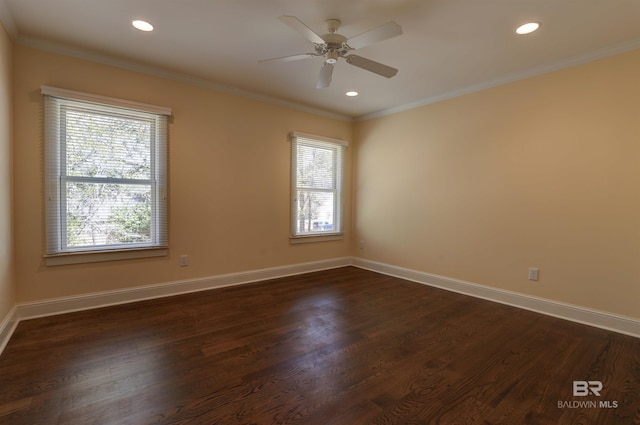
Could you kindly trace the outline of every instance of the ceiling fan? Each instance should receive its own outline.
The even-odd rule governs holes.
[[[314,52],[281,57],[258,61],[261,63],[284,62],[321,56],[325,58],[316,86],[318,89],[330,87],[334,65],[340,58],[344,58],[347,63],[385,77],[390,78],[397,74],[398,70],[394,68],[366,58],[349,53],[352,51],[402,34],[402,27],[394,22],[389,22],[378,27],[355,36],[349,39],[337,32],[341,24],[339,19],[329,19],[325,21],[328,33],[321,36],[316,33],[296,17],[292,16],[280,16],[280,20],[298,32],[314,44]]]

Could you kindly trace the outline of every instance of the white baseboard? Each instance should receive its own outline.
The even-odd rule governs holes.
[[[357,258],[352,258],[352,265],[361,268],[419,283],[463,294],[520,308],[551,316],[640,338],[640,320],[633,318],[536,297],[436,275],[373,261]]]
[[[213,276],[209,277],[142,286],[117,290],[71,296],[26,303],[18,303],[0,324],[0,354],[1,354],[18,324],[22,320],[56,315],[60,314],[140,301],[242,284],[329,269],[347,266],[351,264],[351,257],[338,258],[256,270]]]
[[[345,257],[339,258],[214,276],[110,291],[17,304],[0,323],[0,355],[18,324],[22,320],[133,302],[248,283],[352,265],[357,267],[443,289],[488,300],[628,335],[640,338],[640,320],[632,318],[512,292],[396,266],[358,258]]]
[[[52,299],[28,303],[19,303],[17,307],[17,320],[23,320],[121,304],[188,293],[282,277],[323,270],[346,266],[351,264],[351,257],[340,258],[255,270],[201,278],[128,288],[120,290],[100,292]]]
[[[9,312],[5,318],[0,323],[0,355],[7,344],[15,329],[18,323],[17,312],[16,306],[14,306]]]

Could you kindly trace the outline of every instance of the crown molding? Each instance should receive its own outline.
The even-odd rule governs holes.
[[[243,89],[222,84],[206,79],[143,64],[113,56],[49,41],[20,35],[14,40],[18,45],[98,63],[140,73],[149,75],[204,88],[290,109],[352,123],[354,117],[289,101]]]
[[[5,0],[0,0],[0,21],[4,27],[11,40],[15,41],[19,36],[19,31],[12,14]]]
[[[610,46],[583,54],[574,56],[554,62],[531,68],[521,72],[512,73],[496,79],[491,80],[449,91],[414,102],[356,117],[354,121],[364,121],[398,113],[446,100],[524,79],[545,74],[612,56],[634,50],[640,49],[640,37],[628,41]]]
[[[17,44],[54,53],[77,58],[132,71],[205,88],[303,112],[348,122],[368,120],[387,116],[509,83],[545,74],[634,50],[640,49],[640,37],[592,51],[510,74],[494,79],[448,91],[413,102],[355,117],[278,98],[243,89],[214,82],[210,80],[139,63],[112,56],[36,38],[20,35],[5,0],[0,0],[0,20],[4,25],[12,40]]]

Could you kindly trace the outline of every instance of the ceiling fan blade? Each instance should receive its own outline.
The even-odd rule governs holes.
[[[284,15],[279,17],[280,21],[288,25],[295,30],[301,34],[310,41],[315,44],[321,44],[325,42],[320,36],[313,31],[301,21],[297,18],[293,16],[288,16]]]
[[[347,43],[351,48],[356,49],[360,48],[385,40],[402,34],[402,30],[401,26],[394,22],[389,22],[378,27],[355,36],[347,40]]]
[[[305,54],[300,54],[281,57],[263,60],[258,61],[258,63],[284,62],[293,61],[297,60],[310,58],[318,56],[317,54],[313,53],[303,53]]]
[[[397,69],[363,57],[355,55],[347,55],[346,58],[347,63],[388,78],[390,78],[396,75],[398,71]]]
[[[322,67],[318,79],[316,88],[320,89],[329,87],[331,82],[334,65],[329,63],[325,62]]]
[[[394,22],[387,22],[387,23],[371,30],[359,34],[347,40],[347,44],[354,49],[358,49],[383,40],[394,37],[402,34],[402,27]]]

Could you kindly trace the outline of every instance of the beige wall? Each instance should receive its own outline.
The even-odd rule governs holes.
[[[12,43],[0,22],[0,324],[15,304],[15,297],[13,273],[13,232],[12,222],[13,210],[12,187],[12,119],[11,101],[12,97]]]
[[[385,117],[357,123],[355,133],[358,144],[356,156],[355,241],[363,239],[366,248],[354,252],[367,259],[633,317],[640,318],[640,51],[636,51],[494,88]],[[539,282],[527,281],[527,269],[532,266],[541,268]]]
[[[272,105],[169,80],[20,46],[14,46],[14,129],[15,277],[18,303],[341,257],[350,255],[629,316],[640,317],[640,124],[640,52],[636,51],[373,120],[353,124]],[[170,126],[170,256],[162,258],[50,267],[43,263],[42,112],[41,84],[172,107],[175,115]],[[289,245],[289,146],[286,134],[292,130],[357,141],[349,150],[348,164],[356,163],[354,192],[347,191],[357,214],[346,203],[346,240],[302,245]],[[3,299],[12,299],[10,260],[5,267],[9,276],[0,282]],[[527,281],[527,267],[540,267],[540,282]],[[9,135],[0,133],[0,148],[10,153]],[[2,46],[3,61],[9,60],[11,47],[5,36]],[[178,256],[188,253],[191,266],[180,269]],[[0,118],[10,122],[11,111],[0,104]],[[10,224],[11,210],[3,205],[0,218]],[[356,249],[358,240],[365,240],[365,249]],[[4,87],[10,79],[1,74]],[[0,249],[11,250],[10,241]],[[9,154],[0,159],[11,163]]]
[[[318,116],[164,79],[33,49],[17,45],[15,49],[15,84],[14,111],[15,143],[15,216],[17,295],[18,302],[22,302],[173,281],[349,256],[351,240],[295,245],[289,244],[290,190],[290,159],[288,133],[293,130],[348,140],[352,139],[352,123]],[[173,108],[173,120],[170,125],[170,253],[169,257],[76,265],[46,267],[43,261],[43,142],[42,127],[43,101],[39,92],[41,84],[169,107]],[[351,212],[348,205],[345,212],[346,234],[350,235]],[[189,255],[189,267],[179,268],[179,257],[182,253]],[[349,150],[347,161],[350,171],[352,158]]]

